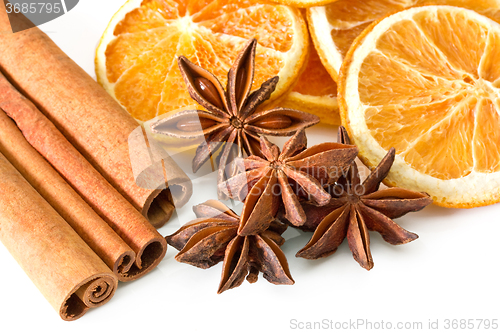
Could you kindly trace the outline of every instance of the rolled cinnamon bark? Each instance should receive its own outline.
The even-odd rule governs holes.
[[[126,281],[135,279],[151,270],[162,260],[165,255],[167,245],[165,240],[147,220],[122,196],[118,193],[66,139],[48,119],[27,99],[16,90],[3,75],[0,75],[0,107],[9,117],[13,119],[30,145],[40,153],[90,206],[136,254],[134,264],[130,265],[126,262],[122,262],[118,268],[121,280]]]
[[[120,279],[123,279],[123,274],[129,271],[135,260],[135,254],[132,250],[98,215],[26,140],[12,120],[0,108],[0,151],[31,185],[68,223],[77,233]],[[0,82],[5,79],[0,73]]]
[[[73,320],[79,318],[90,308],[105,304],[113,295],[116,289],[118,281],[115,276],[106,265],[75,232],[66,222],[39,194],[8,161],[0,152],[0,240],[49,302],[64,320]]]
[[[129,155],[128,137],[139,125],[111,96],[74,62],[45,34],[36,27],[21,32],[0,34],[0,42],[2,46],[0,53],[0,67],[9,80],[47,116],[65,136],[108,181],[156,227],[162,226],[170,217],[174,208],[173,204],[180,206],[186,203],[192,193],[191,182],[187,176],[172,159],[167,156],[142,172],[147,173],[151,171],[151,175],[142,175],[141,178],[161,177],[161,181],[149,181],[150,185],[161,183],[160,188],[143,188],[137,185],[131,166],[131,159],[139,159],[140,156]],[[12,31],[4,6],[0,4],[0,31]],[[163,172],[156,172],[160,167]]]

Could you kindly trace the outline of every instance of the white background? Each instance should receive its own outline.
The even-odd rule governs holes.
[[[311,235],[289,229],[285,234],[287,241],[283,247],[296,283],[292,286],[274,286],[261,277],[255,285],[245,284],[220,295],[216,294],[221,272],[221,263],[207,271],[176,262],[174,258],[177,251],[170,246],[162,263],[148,275],[134,282],[121,283],[113,299],[104,306],[91,310],[76,322],[64,322],[33,285],[4,247],[0,244],[0,332],[27,332],[40,330],[54,332],[87,332],[151,330],[158,332],[174,331],[221,332],[246,331],[275,332],[298,331],[294,324],[326,320],[341,323],[359,320],[371,321],[375,328],[382,323],[423,322],[423,331],[427,331],[429,320],[438,321],[442,332],[446,319],[500,319],[499,295],[500,205],[467,210],[447,209],[431,206],[418,213],[407,215],[396,221],[421,237],[408,245],[394,246],[385,243],[377,233],[371,233],[371,249],[376,266],[368,273],[354,261],[345,241],[334,255],[322,260],[309,261],[295,257],[295,253],[306,244]],[[124,0],[82,0],[71,12],[41,27],[67,54],[95,78],[93,61],[95,48],[109,20],[122,4]],[[190,207],[215,196],[213,177],[202,177],[193,181],[195,193],[188,205],[178,211],[178,215],[159,231],[164,235],[172,233],[181,225],[194,217]],[[336,127],[318,126],[308,131],[310,145],[336,139]],[[324,327],[324,331],[334,331],[329,327]]]

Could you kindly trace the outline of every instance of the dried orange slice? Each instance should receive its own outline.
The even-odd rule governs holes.
[[[339,0],[325,6],[314,7],[307,10],[307,14],[311,35],[323,63],[332,76],[336,81],[343,60],[353,41],[362,31],[374,21],[392,13],[414,6],[419,6],[428,4],[437,5],[449,5],[462,7],[476,11],[493,19],[500,22],[500,0]]]
[[[299,77],[291,92],[287,94],[274,103],[272,107],[281,107],[297,109],[303,111],[317,115],[323,124],[340,125],[340,119],[337,100],[337,85],[326,70],[321,61],[315,49],[311,42],[309,56],[305,69]]]
[[[306,8],[314,6],[320,6],[332,3],[339,0],[271,0],[278,3],[279,3],[301,8]]]
[[[388,184],[429,193],[438,205],[450,207],[472,207],[486,205],[500,201],[500,66],[500,24],[474,11],[452,6],[423,6],[405,10],[385,18],[367,28],[356,40],[346,56],[339,78],[339,100],[342,122],[346,126],[353,141],[359,148],[361,160],[368,166],[375,166],[392,146],[397,150],[396,160],[387,179]]]
[[[191,105],[193,102],[188,94],[176,62],[178,55],[185,55],[188,59],[215,74],[224,86],[227,80],[226,74],[238,53],[249,38],[257,38],[256,70],[253,85],[255,89],[272,76],[279,75],[280,81],[271,98],[276,98],[289,90],[298,77],[307,55],[308,45],[308,37],[306,24],[299,10],[288,6],[272,4],[266,1],[234,0],[197,1],[193,0],[129,0],[113,17],[103,35],[96,52],[96,72],[98,80],[111,95],[134,117],[140,121],[146,121],[164,113]]]

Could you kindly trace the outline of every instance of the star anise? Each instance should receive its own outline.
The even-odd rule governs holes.
[[[243,160],[237,160],[244,166],[240,168],[246,170],[220,184],[218,188],[231,198],[245,201],[242,214],[243,220],[239,227],[238,234],[243,236],[253,234],[266,229],[269,222],[275,217],[278,210],[283,203],[287,219],[293,224],[298,226],[306,223],[306,215],[300,203],[300,197],[305,195],[319,206],[328,204],[331,198],[330,194],[324,190],[323,186],[328,183],[335,182],[356,157],[358,150],[355,146],[336,143],[323,143],[306,149],[307,141],[305,132],[302,128],[284,144],[282,152],[263,135],[260,139],[261,150],[264,157],[251,156]]]
[[[316,229],[308,244],[298,252],[296,256],[308,259],[316,259],[328,256],[334,253],[346,237],[355,260],[365,269],[370,270],[374,265],[369,246],[370,240],[368,230],[376,231],[380,233],[385,241],[394,245],[404,244],[419,238],[416,234],[409,232],[398,225],[391,219],[403,216],[410,212],[419,211],[432,202],[431,198],[427,194],[399,188],[390,188],[379,190],[379,186],[388,173],[395,159],[395,149],[392,147],[376,168],[371,171],[365,181],[361,183],[356,165],[353,161],[346,175],[341,177],[336,184],[328,186],[327,190],[333,196],[328,204],[322,207],[318,207],[312,203],[302,204],[307,218],[305,228]],[[339,142],[349,144],[349,139],[344,127],[339,127]]]
[[[204,142],[197,148],[192,167],[194,173],[223,145],[219,158],[218,184],[234,174],[234,170],[225,170],[226,166],[231,159],[242,154],[262,156],[259,144],[259,136],[262,134],[274,136],[286,136],[294,134],[298,129],[311,126],[319,122],[317,116],[293,109],[279,108],[256,112],[258,106],[270,97],[277,85],[280,77],[276,76],[263,83],[259,89],[251,93],[251,89],[254,75],[255,57],[257,41],[253,38],[245,46],[238,56],[228,74],[227,88],[226,92],[217,78],[206,70],[192,63],[184,56],[178,57],[178,64],[190,95],[197,102],[207,110],[189,110],[180,112],[166,118],[159,120],[151,125],[152,132],[178,138],[192,139],[204,137]]]
[[[247,236],[238,236],[237,231],[241,218],[233,211],[219,201],[210,200],[193,208],[198,218],[185,225],[172,235],[166,237],[167,243],[181,251],[175,256],[178,261],[186,263],[202,268],[208,268],[223,260],[223,269],[218,294],[227,290],[241,285],[245,278],[251,283],[257,282],[259,272],[262,272],[265,279],[274,284],[293,284],[294,282],[290,274],[286,258],[280,247],[284,242],[284,238],[280,235],[286,230],[287,226],[272,220],[268,229],[258,234]]]

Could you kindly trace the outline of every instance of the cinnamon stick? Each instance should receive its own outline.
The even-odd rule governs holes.
[[[36,27],[21,32],[0,34],[0,42],[2,46],[0,53],[0,67],[9,80],[45,114],[65,136],[104,177],[156,227],[162,226],[171,216],[174,204],[180,206],[187,202],[192,193],[191,182],[179,166],[168,156],[143,171],[150,174],[140,176],[144,178],[161,177],[161,182],[154,180],[150,184],[162,184],[155,188],[145,188],[138,186],[132,170],[131,159],[139,159],[141,156],[129,156],[129,136],[139,125],[111,96],[74,62],[45,34]],[[0,4],[0,31],[12,31],[4,6]],[[149,146],[155,145],[149,141]]]
[[[9,161],[48,203],[59,213],[78,234],[121,280],[124,274],[129,271],[135,259],[135,254],[132,250],[98,215],[73,189],[26,140],[13,121],[0,108],[0,151]],[[0,77],[0,81],[5,78]]]
[[[134,264],[119,267],[120,280],[126,281],[135,279],[151,270],[162,260],[165,255],[167,245],[165,240],[147,220],[126,200],[116,191],[68,141],[46,117],[37,109],[35,105],[17,91],[4,76],[0,74],[0,107],[9,117],[13,119],[30,145],[42,155],[89,205],[135,253]]]
[[[79,318],[90,308],[105,304],[113,296],[118,282],[115,276],[102,260],[87,245],[66,222],[30,185],[0,152],[0,240],[49,302],[64,320],[73,320]]]

